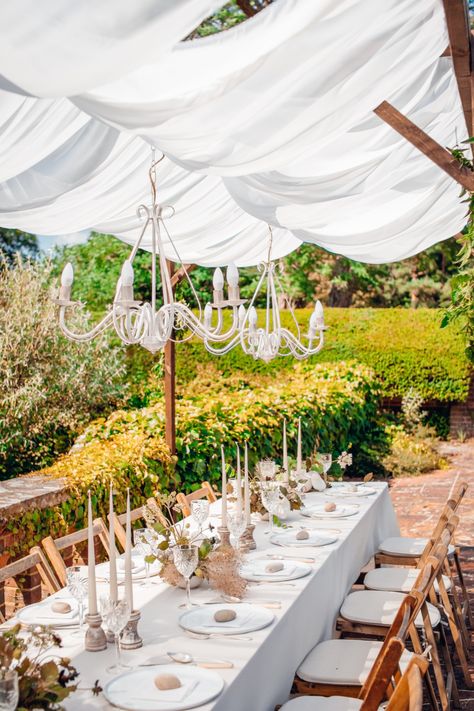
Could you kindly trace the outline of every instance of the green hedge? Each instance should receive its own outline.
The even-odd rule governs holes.
[[[361,365],[341,364],[312,366],[297,364],[289,368],[284,379],[254,375],[246,381],[238,375],[219,381],[213,368],[201,373],[199,381],[192,384],[177,402],[177,461],[174,469],[163,440],[164,426],[164,405],[161,400],[151,407],[117,412],[92,424],[81,437],[78,448],[41,473],[53,477],[64,477],[70,489],[70,495],[64,503],[41,512],[28,512],[8,522],[8,529],[16,533],[22,531],[9,553],[19,555],[47,534],[57,535],[71,528],[84,526],[85,497],[88,489],[92,489],[95,515],[106,515],[109,483],[113,481],[119,509],[124,510],[124,493],[127,485],[131,486],[133,502],[136,507],[156,489],[178,489],[189,491],[199,486],[202,480],[220,483],[220,444],[225,444],[229,461],[235,453],[235,442],[249,442],[250,464],[266,457],[282,458],[282,421],[286,417],[288,424],[289,455],[296,455],[296,435],[297,417],[302,416],[304,456],[309,456],[317,440],[320,450],[338,454],[349,447],[353,453],[355,474],[366,471],[372,453],[370,449],[379,429],[377,422],[378,390],[371,371]]]
[[[434,309],[358,309],[326,308],[325,312],[328,329],[326,333],[326,344],[322,351],[308,360],[308,364],[336,362],[343,360],[352,360],[368,365],[374,370],[384,397],[401,397],[411,388],[415,388],[426,400],[461,401],[467,397],[470,377],[470,366],[464,354],[464,345],[462,337],[454,327],[440,328],[441,313]],[[292,368],[294,361],[289,358],[279,358],[267,364],[245,355],[239,347],[224,356],[216,357],[208,353],[199,342],[189,342],[176,345],[178,381],[184,384],[195,378],[203,364],[212,363],[224,377],[237,373],[247,376],[251,374],[274,374]],[[311,310],[297,310],[297,319],[301,325],[307,326]],[[288,313],[283,313],[283,323],[290,325]]]

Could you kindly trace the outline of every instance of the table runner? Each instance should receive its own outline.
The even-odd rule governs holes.
[[[287,700],[296,669],[304,657],[317,642],[331,637],[334,622],[342,602],[361,569],[375,552],[380,542],[386,537],[400,534],[387,486],[384,482],[372,484],[378,492],[366,498],[345,498],[343,503],[356,503],[360,506],[359,513],[345,519],[331,521],[304,519],[296,512],[292,512],[287,523],[299,522],[303,526],[341,530],[340,538],[336,543],[322,548],[283,548],[270,544],[266,523],[257,524],[255,531],[257,549],[248,557],[258,558],[268,553],[315,557],[316,561],[312,575],[291,582],[293,587],[271,583],[249,587],[246,600],[255,601],[280,600],[282,608],[274,610],[276,619],[271,627],[251,633],[252,641],[211,639],[207,640],[190,639],[178,628],[179,604],[184,601],[184,591],[173,589],[161,583],[147,587],[134,586],[135,603],[141,610],[140,632],[145,642],[143,649],[124,653],[124,660],[133,665],[141,663],[151,656],[162,655],[168,651],[186,651],[199,658],[228,659],[234,663],[234,669],[220,671],[226,683],[223,693],[214,701],[198,708],[204,711],[273,711],[275,705]],[[103,687],[111,677],[105,670],[115,654],[112,647],[101,653],[87,653],[66,632],[62,632],[64,646],[62,654],[70,657],[80,673],[80,687],[91,686],[97,678]],[[81,711],[85,709],[112,709],[103,696],[92,698],[90,692],[76,692],[64,704],[69,711]],[[199,602],[216,597],[212,590],[193,589],[193,602]],[[324,494],[310,493],[305,500],[306,506],[326,501]],[[216,501],[211,510],[216,513],[221,503]],[[99,586],[98,594],[105,594],[107,588]]]

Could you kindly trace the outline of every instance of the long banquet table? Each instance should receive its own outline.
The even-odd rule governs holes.
[[[135,606],[141,610],[140,630],[145,645],[139,650],[124,653],[124,660],[133,666],[171,650],[187,651],[195,657],[232,660],[235,668],[218,670],[225,682],[223,693],[212,702],[200,707],[202,711],[272,711],[276,705],[287,700],[296,668],[308,652],[317,642],[330,637],[340,605],[360,571],[385,537],[399,534],[398,526],[386,483],[376,483],[377,494],[362,498],[345,498],[343,502],[360,504],[359,512],[350,518],[327,521],[303,520],[308,527],[340,529],[340,538],[335,544],[319,548],[281,548],[271,544],[266,533],[268,523],[258,523],[255,530],[257,549],[249,555],[258,558],[268,553],[314,557],[316,561],[312,574],[294,581],[294,587],[277,583],[249,585],[246,600],[255,601],[281,600],[281,609],[275,609],[275,621],[271,626],[251,634],[251,641],[215,638],[207,640],[191,639],[179,628],[178,619],[181,612],[177,607],[184,599],[183,591],[171,588],[162,583],[145,586],[134,585]],[[103,686],[111,677],[104,669],[113,662],[114,651],[111,645],[105,652],[91,653],[84,652],[81,645],[64,630],[62,655],[69,656],[80,673],[80,687],[91,686],[97,678]],[[66,701],[65,706],[72,711],[113,709],[103,696],[93,698],[90,692],[78,691]],[[193,602],[200,602],[215,597],[214,592],[200,588],[193,591]],[[323,493],[307,494],[306,505],[330,500]],[[286,523],[302,522],[302,516],[293,511]],[[217,513],[220,502],[213,505],[212,512]],[[98,595],[106,593],[106,586],[101,590],[99,585]]]

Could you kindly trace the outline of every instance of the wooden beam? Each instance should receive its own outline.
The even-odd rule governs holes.
[[[443,147],[389,103],[384,100],[373,112],[389,125],[432,161],[448,174],[469,192],[474,192],[474,172],[463,166],[462,167],[447,149]]]
[[[176,381],[175,366],[175,345],[174,341],[168,340],[164,348],[164,384],[165,406],[165,439],[172,455],[176,454],[176,416],[175,405],[176,401],[175,392]],[[175,275],[174,273],[174,265],[172,261],[167,260],[167,264],[172,281]],[[174,337],[174,330],[171,335]]]
[[[443,0],[453,65],[469,136],[473,135],[474,131],[473,120],[473,97],[474,91],[472,71],[473,62],[472,40],[468,7],[466,0]]]
[[[198,266],[194,264],[183,264],[171,277],[171,284],[173,288],[178,284],[185,278],[186,274],[191,272]]]

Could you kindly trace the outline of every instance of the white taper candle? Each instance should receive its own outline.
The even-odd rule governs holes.
[[[222,523],[222,527],[227,527],[227,482],[226,467],[224,447],[225,446],[221,445],[221,455],[222,477],[222,494],[221,511],[222,517],[221,519]]]
[[[117,576],[116,557],[115,535],[114,516],[113,493],[113,486],[111,482],[110,486],[109,503],[109,533],[110,547],[109,570],[110,592],[110,599],[117,602],[118,596]]]
[[[236,445],[237,449],[237,483],[236,481],[237,489],[237,510],[238,514],[242,514],[242,487],[241,470],[240,449],[237,443]]]
[[[127,498],[126,521],[126,536],[125,559],[125,598],[128,602],[130,606],[130,610],[133,611],[133,592],[132,569],[132,550],[131,527],[130,495],[130,491],[127,487]]]
[[[251,520],[250,493],[249,479],[248,460],[248,447],[247,442],[245,442],[244,457],[244,502],[246,518],[246,524],[250,526]]]
[[[296,468],[298,473],[302,470],[302,448],[301,425],[301,417],[299,417],[298,422],[298,428],[297,451],[297,464]]]
[[[95,568],[95,560],[94,537],[92,512],[91,493],[89,490],[88,495],[88,614],[93,615],[98,614],[97,601],[96,581]]]
[[[285,474],[285,480],[288,480],[289,471],[288,460],[287,437],[286,423],[286,419],[284,419],[283,424],[283,467]]]

